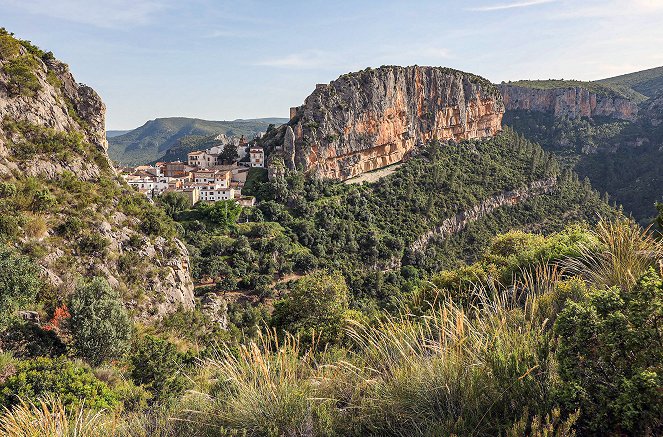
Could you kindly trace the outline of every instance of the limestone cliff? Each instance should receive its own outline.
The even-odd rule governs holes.
[[[540,88],[529,86],[522,86],[510,84],[502,84],[498,86],[503,98],[506,110],[526,110],[550,113],[558,117],[566,116],[570,118],[587,117],[608,117],[632,121],[637,117],[638,105],[624,96],[610,92],[596,92],[584,87],[576,86],[564,86],[548,88]]]
[[[180,306],[193,307],[193,286],[188,270],[188,254],[184,245],[173,237],[172,224],[142,196],[135,192],[118,177],[110,164],[105,136],[105,106],[94,89],[76,82],[65,64],[26,42],[0,30],[0,240],[32,256],[42,267],[48,283],[59,296],[71,290],[80,276],[102,276],[121,292],[137,317],[149,318],[167,313]]]
[[[494,86],[481,77],[446,68],[413,66],[409,67],[387,66],[344,75],[329,84],[318,85],[302,106],[294,110],[290,122],[280,130],[268,151],[283,157],[285,166],[312,172],[323,178],[345,179],[398,162],[419,145],[432,140],[458,140],[489,137],[501,130],[501,121],[504,110],[501,97]]]

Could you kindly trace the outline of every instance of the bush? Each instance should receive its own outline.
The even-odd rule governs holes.
[[[617,435],[662,435],[663,427],[663,346],[660,339],[663,328],[663,283],[657,273],[651,269],[630,292],[617,287],[591,292],[586,302],[569,303],[559,316],[555,324],[555,331],[559,337],[558,359],[560,376],[562,380],[561,399],[568,410],[580,409],[581,413],[579,424],[583,433],[602,435],[613,433]]]
[[[106,249],[110,244],[109,240],[102,236],[96,233],[91,233],[82,236],[78,243],[79,248],[82,253],[86,255],[103,256],[105,255]]]
[[[31,322],[16,321],[3,333],[1,343],[2,350],[8,350],[12,351],[13,355],[18,358],[31,358],[40,356],[53,357],[64,355],[66,351],[66,346],[53,330],[46,330]]]
[[[106,360],[119,357],[127,350],[132,332],[132,325],[128,314],[118,293],[112,289],[106,280],[101,278],[95,278],[88,282],[80,282],[70,299],[68,307],[71,317],[69,323],[75,349],[78,355],[82,357],[92,364],[97,365]]]
[[[177,351],[175,345],[170,342],[147,334],[137,345],[131,356],[130,361],[132,366],[130,376],[135,383],[142,385],[154,396],[154,401],[166,402],[179,396],[185,389],[187,385],[187,379],[180,373],[182,365],[182,357]]]
[[[41,357],[18,363],[15,374],[7,378],[0,388],[1,404],[10,407],[18,404],[20,400],[34,402],[49,396],[57,396],[65,406],[78,406],[83,405],[96,409],[108,409],[114,407],[117,402],[115,394],[109,389],[107,385],[95,378],[89,369],[76,364],[64,358],[49,358]]]
[[[303,340],[319,339],[323,344],[341,341],[344,318],[348,308],[348,288],[342,276],[338,274],[331,275],[321,272],[316,272],[299,279],[284,299],[276,303],[273,316],[272,323],[275,327],[292,333],[301,335]]]
[[[0,330],[6,327],[14,317],[16,310],[23,307],[33,301],[37,293],[42,288],[42,283],[38,266],[26,257],[16,254],[8,249],[0,248]]]

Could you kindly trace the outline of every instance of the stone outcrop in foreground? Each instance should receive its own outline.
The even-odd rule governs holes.
[[[267,151],[283,158],[286,168],[315,172],[318,177],[345,179],[401,161],[410,152],[418,146],[431,140],[461,140],[491,137],[501,130],[501,122],[504,110],[502,99],[496,87],[481,77],[447,68],[414,66],[408,67],[387,66],[344,75],[329,84],[318,85],[302,106],[292,109],[290,122],[279,130]]]
[[[498,86],[503,98],[506,110],[525,110],[549,113],[557,117],[565,116],[570,118],[589,117],[607,117],[632,121],[637,117],[638,107],[636,103],[618,95],[610,93],[595,93],[586,88],[578,87],[565,87],[545,89],[507,84],[502,84]]]

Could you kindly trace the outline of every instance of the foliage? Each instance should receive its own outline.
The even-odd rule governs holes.
[[[240,158],[237,152],[237,148],[234,144],[230,143],[225,145],[221,154],[220,153],[220,157],[223,163],[227,164],[231,164],[235,162]]]
[[[128,314],[118,293],[112,289],[105,279],[97,277],[88,282],[80,282],[70,299],[68,306],[71,317],[69,321],[69,328],[73,337],[75,347],[77,354],[96,366],[106,360],[119,357],[127,350],[132,333],[132,325]]]
[[[560,376],[563,382],[561,397],[566,407],[572,409],[580,408],[582,414],[580,422],[581,430],[598,435],[609,433],[635,435],[659,435],[663,430],[663,394],[660,389],[663,384],[663,347],[660,336],[663,329],[663,282],[658,274],[651,270],[631,289],[615,287],[596,290],[589,295],[587,301],[568,304],[559,316],[555,324],[555,331],[559,338],[558,356]]]
[[[38,292],[42,288],[42,283],[38,266],[25,256],[18,255],[11,250],[0,246],[0,331],[7,327],[14,317],[17,310],[26,306],[34,300]]]
[[[276,302],[272,319],[272,325],[279,330],[283,330],[300,336],[307,342],[318,340],[323,344],[340,342],[345,316],[348,310],[348,289],[343,277],[337,274],[331,275],[321,272],[315,272],[305,276],[297,281],[282,300]]]
[[[166,214],[168,214],[171,218],[175,218],[177,214],[184,211],[189,208],[190,204],[189,198],[182,193],[176,192],[166,192],[157,199],[159,206],[165,210]]]
[[[10,350],[15,357],[24,359],[37,357],[39,356],[54,357],[63,355],[66,351],[66,346],[57,334],[52,330],[43,329],[35,323],[29,322],[17,321],[10,325],[2,335],[1,344],[3,350]]]
[[[11,94],[17,96],[33,96],[41,89],[41,85],[34,71],[39,68],[39,64],[32,55],[26,54],[10,59],[3,67],[3,72],[9,76],[8,89]]]
[[[8,407],[20,404],[21,401],[36,402],[48,396],[57,396],[65,406],[83,406],[95,409],[105,409],[112,408],[117,402],[115,395],[104,383],[95,378],[88,368],[76,364],[62,357],[53,359],[44,357],[40,357],[20,362],[17,366],[16,373],[8,377],[0,387],[1,403]]]
[[[148,334],[138,342],[130,357],[131,367],[130,376],[135,383],[142,385],[154,396],[154,401],[167,402],[177,397],[184,391],[187,385],[187,381],[181,372],[183,364],[182,357],[178,352],[174,344],[170,342]]]

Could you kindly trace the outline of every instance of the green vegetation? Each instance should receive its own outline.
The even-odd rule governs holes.
[[[595,82],[612,86],[618,86],[624,88],[628,88],[647,97],[653,97],[663,91],[663,67],[659,67],[637,72],[600,80]]]
[[[42,285],[39,269],[33,262],[26,257],[18,254],[6,248],[0,247],[0,330],[5,328],[16,318],[16,311],[20,308],[24,308],[33,302]]]
[[[34,402],[45,397],[58,397],[66,405],[78,405],[83,404],[94,409],[111,408],[118,402],[113,392],[102,382],[97,379],[87,367],[77,365],[63,358],[52,359],[43,357],[24,361],[18,364],[14,374],[8,377],[1,385],[2,404],[7,407],[18,404],[21,400]]]
[[[131,322],[128,314],[118,293],[112,289],[106,280],[101,278],[93,278],[89,283],[81,282],[70,298],[68,308],[71,315],[69,326],[73,340],[73,345],[78,355],[94,365],[98,365],[107,360],[120,357],[127,350],[131,336]]]
[[[538,112],[518,111],[509,111],[505,114],[504,123],[529,139],[540,143],[544,149],[556,155],[565,166],[578,172],[582,178],[588,177],[595,189],[609,194],[610,198],[620,204],[639,221],[645,223],[654,215],[653,203],[661,198],[660,187],[663,181],[658,163],[663,159],[663,153],[659,146],[663,140],[663,128],[649,125],[649,114],[641,110],[640,118],[635,122],[597,118],[591,119],[583,118],[579,119],[557,118],[551,115]]]

